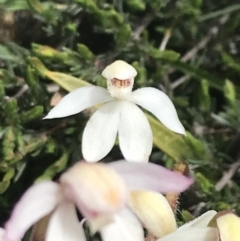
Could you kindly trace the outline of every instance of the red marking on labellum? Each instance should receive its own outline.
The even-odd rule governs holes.
[[[113,86],[120,88],[123,88],[128,87],[132,84],[131,83],[130,79],[122,80],[115,78],[111,80]]]

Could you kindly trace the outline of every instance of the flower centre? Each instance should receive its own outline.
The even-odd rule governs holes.
[[[110,93],[112,97],[114,97],[118,99],[124,99],[131,93],[133,85],[134,79],[128,78],[130,79],[126,79],[112,78],[107,80],[107,84],[109,92]]]
[[[112,86],[119,88],[125,88],[130,86],[131,85],[131,81],[130,79],[122,80],[115,78],[111,80]]]

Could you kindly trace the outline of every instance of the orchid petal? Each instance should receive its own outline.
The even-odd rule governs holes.
[[[50,181],[46,181],[34,185],[27,190],[20,200],[16,205],[9,220],[5,225],[6,234],[6,238],[10,240],[21,240],[23,237],[25,232],[36,222],[43,217],[49,213],[54,210],[55,207],[61,199],[59,188],[58,184]]]
[[[140,241],[144,241],[144,236],[143,229],[139,221],[131,211],[127,209],[122,209],[119,213],[115,215],[115,220],[111,223],[102,228],[100,232],[102,237],[103,241],[113,241],[111,240],[118,241],[136,241],[136,240]]]
[[[119,126],[119,142],[120,148],[126,160],[135,162],[139,162],[143,161],[147,162],[151,153],[153,140],[152,131],[148,121],[145,115],[141,110],[141,109],[134,104],[130,102],[126,101],[121,101],[121,112]]]
[[[180,227],[179,229],[185,229],[191,227],[207,227],[209,223],[212,219],[217,213],[215,210],[211,210],[209,211],[208,211],[192,221],[189,222]]]
[[[157,191],[162,193],[171,192],[181,192],[186,190],[193,182],[193,180],[176,172],[171,171],[159,165],[151,163],[138,163],[122,161],[114,162],[107,164],[112,168],[119,174],[121,175],[126,184],[129,189],[136,190],[141,190],[141,189]]]
[[[4,241],[5,231],[3,228],[0,228],[0,241]]]
[[[179,119],[175,108],[172,102],[168,96],[163,92],[155,88],[147,87],[136,90],[136,91],[133,92],[129,98],[130,98],[130,100],[144,108],[150,112],[158,118],[160,122],[172,131],[185,135],[185,130]]]
[[[84,110],[97,104],[107,102],[113,100],[113,99],[110,95],[107,90],[101,87],[97,86],[86,86],[77,89],[71,92],[64,97],[48,114],[44,119],[60,118],[76,114]]]
[[[84,241],[86,240],[83,228],[78,219],[74,205],[70,203],[64,202],[59,205],[52,215],[50,219],[46,235],[46,237],[45,241],[51,241],[55,240],[60,241]]]
[[[183,229],[172,233],[157,240],[158,241],[200,241],[216,241],[217,239],[217,232],[215,228],[210,228],[204,227],[206,228],[195,228]]]
[[[223,215],[218,218],[217,219],[217,224],[219,232],[220,240],[223,241],[239,241],[240,233],[240,218],[236,216],[236,215],[232,213],[228,213],[228,214]]]
[[[107,103],[94,113],[88,122],[84,130],[82,142],[82,151],[84,158],[87,162],[94,162],[98,161],[107,155],[110,151],[114,145],[117,133],[119,120],[119,112],[120,110],[118,101],[115,101]]]
[[[137,216],[141,221],[141,222],[148,231],[156,237],[160,238],[168,234],[173,232],[177,229],[177,225],[175,217],[171,207],[170,207],[169,203],[165,197],[161,194],[157,192],[145,191],[131,191],[130,194],[129,206],[131,209]]]

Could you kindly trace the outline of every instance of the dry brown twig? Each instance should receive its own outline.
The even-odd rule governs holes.
[[[227,185],[231,183],[231,180],[240,167],[240,159],[238,159],[235,163],[231,164],[230,167],[227,172],[224,172],[222,178],[219,180],[215,186],[216,191],[220,191]]]
[[[156,14],[150,13],[148,14],[143,18],[141,23],[136,27],[132,34],[132,36],[134,40],[139,40],[140,38],[140,36],[142,33],[152,21],[155,17],[155,15]]]

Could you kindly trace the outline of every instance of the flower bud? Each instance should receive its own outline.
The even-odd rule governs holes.
[[[157,238],[160,238],[170,233],[174,232],[177,228],[177,226],[174,214],[167,200],[162,194],[154,192],[146,191],[132,191],[130,195],[130,207],[135,213],[141,221],[146,229]]]

